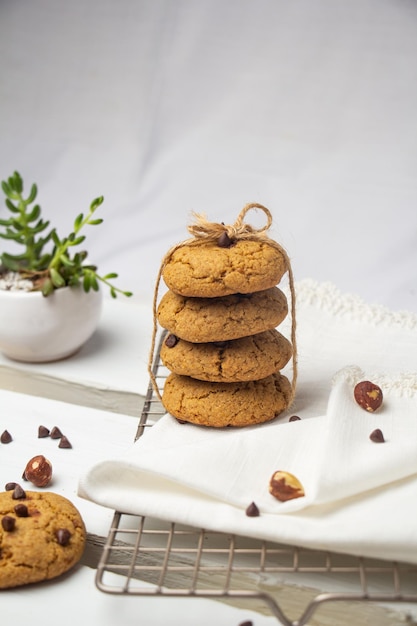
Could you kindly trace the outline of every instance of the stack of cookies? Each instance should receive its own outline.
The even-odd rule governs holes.
[[[292,384],[279,372],[293,356],[293,344],[276,329],[288,314],[287,296],[277,286],[288,269],[288,260],[282,249],[268,238],[230,238],[226,232],[216,240],[209,238],[186,242],[175,249],[168,257],[162,271],[162,276],[168,289],[157,306],[156,315],[160,326],[168,331],[161,348],[161,360],[170,371],[163,390],[162,401],[166,410],[179,420],[201,425],[216,427],[253,425],[271,420],[287,408],[293,397]]]

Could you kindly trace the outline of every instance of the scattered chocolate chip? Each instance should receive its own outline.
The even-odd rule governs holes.
[[[8,431],[6,430],[4,430],[0,437],[0,440],[2,444],[7,444],[11,442],[12,441],[12,437]]]
[[[381,443],[385,442],[384,436],[381,430],[380,429],[376,429],[372,431],[369,437],[371,440],[372,441],[376,443]]]
[[[49,436],[50,432],[48,428],[42,425],[40,425],[38,429],[38,438],[44,438]]]
[[[255,503],[256,502],[253,502],[249,504],[249,505],[246,509],[246,515],[250,517],[256,517],[260,515],[259,509]]]
[[[165,341],[165,345],[169,348],[172,348],[178,343],[179,339],[174,334],[170,333],[167,337]]]
[[[9,482],[5,484],[5,491],[10,491],[14,490],[17,485],[17,483],[15,482]]]
[[[233,241],[229,236],[225,230],[220,236],[217,241],[217,245],[220,247],[224,248],[228,248],[232,245]]]
[[[63,435],[58,446],[60,448],[68,448],[66,449],[72,448],[72,446],[70,442],[66,436],[64,435]]]
[[[14,510],[15,512],[18,517],[28,517],[29,515],[28,509],[26,505],[22,503],[15,505]]]
[[[68,529],[64,528],[59,528],[55,533],[57,540],[59,545],[64,546],[65,546],[69,543],[71,535]]]
[[[382,406],[383,398],[383,392],[379,386],[369,381],[361,381],[354,387],[354,398],[360,407],[369,412],[374,412]]]
[[[300,421],[301,419],[300,417],[296,415],[292,415],[289,419],[289,422]]]
[[[53,439],[57,439],[62,437],[62,433],[60,429],[58,427],[54,426],[50,432],[50,437]]]
[[[12,496],[13,499],[25,499],[26,497],[26,493],[22,487],[18,484],[17,483],[13,491]]]
[[[1,521],[2,527],[4,531],[9,532],[13,531],[15,527],[15,518],[7,515],[3,517]]]
[[[253,622],[251,620],[247,620],[245,621],[240,623],[238,626],[253,626]]]

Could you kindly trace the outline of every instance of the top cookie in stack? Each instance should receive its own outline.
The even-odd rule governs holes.
[[[161,274],[169,290],[162,297],[156,312],[159,324],[169,333],[161,348],[161,360],[171,372],[164,386],[162,401],[167,411],[180,420],[213,427],[254,425],[271,420],[287,408],[293,398],[293,388],[289,380],[279,372],[289,362],[294,352],[292,343],[275,329],[288,315],[288,304],[286,296],[277,286],[286,272],[290,270],[288,257],[280,246],[243,222],[243,217],[250,208],[262,208],[271,220],[269,211],[260,205],[249,205],[241,212],[240,221],[233,228],[218,224],[208,224],[209,228],[203,228],[204,235],[179,245],[167,257]]]

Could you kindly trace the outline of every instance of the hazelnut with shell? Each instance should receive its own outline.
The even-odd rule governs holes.
[[[37,455],[29,460],[24,471],[24,478],[33,484],[38,487],[46,487],[52,480],[52,463],[42,455]]]

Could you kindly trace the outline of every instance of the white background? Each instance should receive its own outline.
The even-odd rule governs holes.
[[[79,0],[2,0],[0,7],[0,175],[3,180],[17,168],[27,183],[38,182],[40,206],[63,236],[72,226],[73,218],[100,194],[106,198],[100,212],[106,223],[86,232],[90,258],[102,272],[118,271],[120,287],[131,289],[140,301],[150,300],[160,261],[170,246],[186,238],[192,211],[206,213],[210,220],[231,223],[246,202],[265,203],[275,217],[272,235],[289,251],[296,279],[310,278],[332,282],[341,289],[393,309],[417,310],[416,274],[417,246],[417,4],[412,0]]]
[[[342,291],[356,293],[368,302],[417,312],[417,3],[413,0],[62,0],[0,0],[0,176],[2,180],[18,169],[28,186],[37,181],[43,213],[65,236],[78,212],[86,211],[92,198],[103,194],[106,200],[100,211],[105,223],[86,232],[90,259],[103,272],[118,271],[120,287],[133,290],[138,301],[150,302],[160,261],[170,246],[188,237],[187,227],[193,211],[206,214],[210,220],[232,223],[247,201],[265,204],[275,217],[272,235],[288,250],[296,278],[332,282]],[[18,625],[29,618],[45,623],[84,621],[94,624],[197,624],[184,601],[156,604],[152,601],[109,597],[94,590],[91,571],[82,570],[64,584],[2,594],[2,610]],[[249,616],[217,604],[203,601],[196,610],[199,625],[236,625]],[[255,615],[254,626],[276,622]]]

